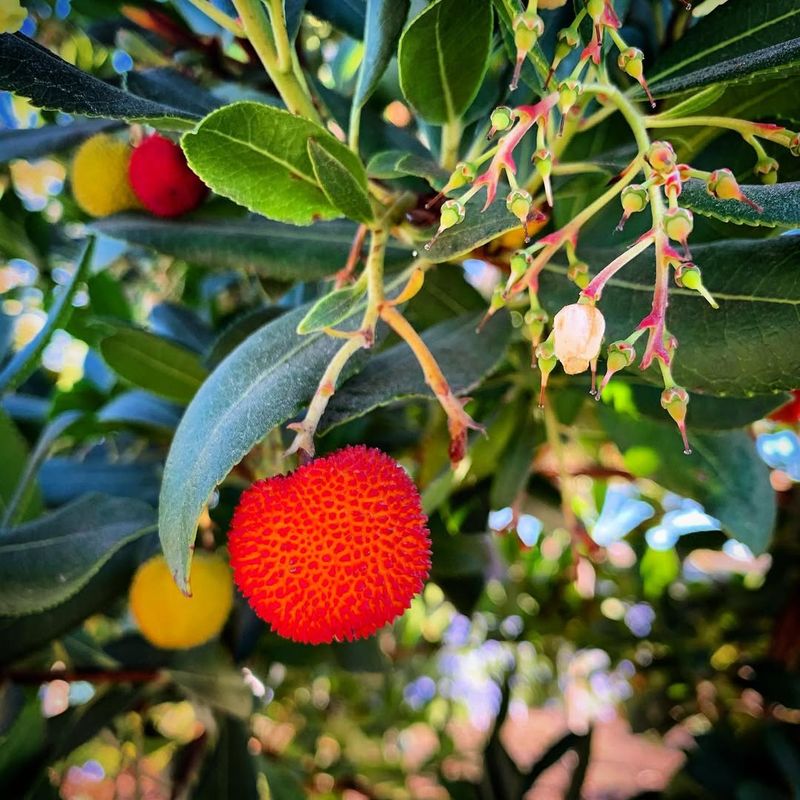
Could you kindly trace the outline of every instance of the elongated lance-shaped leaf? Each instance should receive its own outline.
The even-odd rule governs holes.
[[[0,615],[29,614],[52,607],[72,596],[125,544],[154,530],[155,512],[149,505],[135,500],[97,495],[89,495],[37,520],[0,532]]]
[[[315,139],[309,139],[307,146],[314,173],[327,199],[346,216],[356,221],[366,224],[372,223],[374,217],[367,190],[367,177],[363,166],[359,163],[356,172],[346,166],[322,144]]]
[[[55,290],[57,294],[44,325],[37,335],[24,347],[14,355],[6,366],[0,372],[0,392],[12,390],[24,382],[34,371],[38,365],[39,357],[48,343],[54,331],[65,326],[71,316],[73,308],[72,301],[79,286],[88,276],[94,249],[94,238],[90,237],[76,268],[68,283],[62,288]]]
[[[337,325],[353,313],[366,290],[365,282],[360,282],[355,285],[336,290],[321,298],[312,307],[298,325],[297,330],[298,334],[307,334]]]
[[[27,98],[37,107],[86,116],[125,120],[131,122],[147,122],[162,128],[181,130],[192,127],[202,117],[202,113],[150,99],[118,88],[80,70],[26,36],[19,34],[0,34],[0,88]]]
[[[367,0],[366,19],[364,34],[364,54],[360,67],[352,103],[357,107],[363,106],[375,90],[395,52],[403,26],[406,20],[410,5],[410,0]]]

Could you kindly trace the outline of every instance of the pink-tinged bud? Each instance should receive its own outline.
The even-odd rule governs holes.
[[[684,388],[678,386],[674,386],[665,389],[661,395],[661,405],[670,415],[677,425],[682,436],[684,447],[684,453],[688,455],[692,452],[688,442],[686,430],[686,419],[689,396],[687,392]]]
[[[779,167],[779,163],[775,158],[768,157],[759,158],[754,169],[754,173],[760,177],[762,183],[770,185],[777,183],[777,175]]]
[[[605,321],[603,315],[595,306],[584,303],[576,303],[564,307],[555,315],[553,328],[554,336],[554,352],[567,374],[577,374],[586,370],[590,362],[597,358],[605,330]]]
[[[675,167],[677,163],[677,158],[674,150],[671,144],[665,141],[656,141],[651,144],[646,155],[646,158],[651,167],[657,172],[662,174],[666,174],[672,171]]]
[[[742,191],[731,170],[725,168],[713,171],[709,176],[706,183],[707,192],[716,199],[725,200],[736,200],[747,204],[759,213],[763,212],[763,208],[745,196]]]
[[[599,400],[603,391],[614,374],[631,365],[635,361],[636,355],[636,351],[632,344],[625,341],[617,341],[610,344],[608,347],[606,364],[607,370],[595,398]]]
[[[800,133],[794,135],[790,142],[789,147],[790,153],[795,156],[800,156]]]
[[[693,229],[693,213],[687,209],[679,207],[667,209],[664,215],[663,222],[663,226],[664,230],[670,239],[681,242],[685,246],[689,236]]]
[[[643,70],[644,54],[639,48],[629,47],[620,52],[618,58],[618,67],[638,82],[647,95],[651,107],[655,107],[655,101],[650,91],[644,76]]]
[[[619,231],[623,229],[625,224],[632,214],[640,212],[648,205],[649,197],[647,190],[641,185],[637,184],[632,184],[624,188],[619,198],[623,208],[623,215],[615,230]]]

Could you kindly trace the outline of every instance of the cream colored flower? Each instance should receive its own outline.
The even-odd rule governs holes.
[[[567,374],[577,374],[587,369],[590,362],[598,356],[605,329],[605,321],[603,315],[595,306],[586,304],[574,304],[563,307],[554,317],[554,342],[555,354]]]

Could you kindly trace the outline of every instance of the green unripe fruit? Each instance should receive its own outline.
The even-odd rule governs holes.
[[[497,131],[505,131],[512,125],[514,118],[512,109],[506,106],[499,106],[492,111],[490,118],[490,122],[493,129]]]

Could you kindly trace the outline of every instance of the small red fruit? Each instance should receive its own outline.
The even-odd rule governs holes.
[[[236,583],[255,611],[280,635],[299,642],[315,644],[367,637],[405,611],[416,594],[420,592],[430,569],[430,538],[417,489],[405,471],[392,458],[376,449],[353,445],[299,467],[294,473],[259,481],[244,492],[233,518],[229,539],[230,560]]]
[[[130,182],[135,194],[144,207],[155,215],[163,217],[175,217],[197,208],[206,196],[207,188],[202,182],[189,168],[182,150],[177,144],[162,136],[155,134],[146,138],[134,150],[130,160],[129,173]]]
[[[771,413],[768,418],[772,420],[788,424],[797,424],[800,420],[800,389],[791,390],[792,399],[788,402]]]

